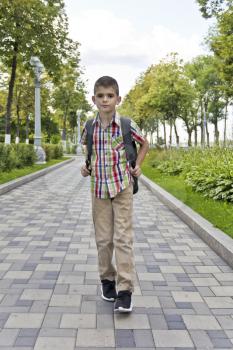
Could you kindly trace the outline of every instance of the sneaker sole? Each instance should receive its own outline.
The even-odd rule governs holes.
[[[114,312],[117,313],[128,313],[132,312],[133,306],[132,301],[130,307],[131,308],[125,309],[127,308],[120,307],[116,309],[114,309]]]
[[[102,299],[106,301],[113,302],[115,301],[115,298],[106,298],[103,293],[102,286],[101,287],[101,295]]]

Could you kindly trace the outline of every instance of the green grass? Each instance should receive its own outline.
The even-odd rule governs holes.
[[[184,182],[182,176],[175,176],[165,175],[155,168],[154,168],[149,165],[149,162],[146,158],[142,167],[143,174],[170,193],[175,197],[180,200],[188,206],[198,213],[210,222],[217,228],[221,229],[224,232],[233,238],[233,205],[222,201],[217,201],[203,197],[200,193],[194,191],[188,186]]]
[[[10,181],[23,176],[30,174],[56,164],[64,161],[70,158],[71,157],[63,157],[59,159],[53,159],[49,161],[45,164],[35,164],[32,166],[25,167],[21,169],[13,169],[12,171],[8,172],[1,172],[0,175],[0,184],[2,184]]]

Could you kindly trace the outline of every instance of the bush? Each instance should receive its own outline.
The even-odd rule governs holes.
[[[63,155],[63,148],[61,144],[43,144],[43,146],[42,146],[45,151],[46,155],[46,160],[48,161],[52,159],[58,159],[62,157]]]
[[[215,147],[203,149],[201,148],[194,148],[190,147],[189,149],[163,150],[164,151],[153,150],[150,154],[150,159],[149,164],[153,167],[157,168],[163,173],[171,175],[181,175],[187,185],[191,186],[194,191],[201,192],[203,196],[211,198],[215,200],[224,200],[228,202],[233,202],[233,148],[225,148]]]
[[[17,168],[22,168],[26,166],[30,166],[34,164],[36,160],[37,159],[35,149],[34,151],[34,146],[30,144],[12,144],[12,147],[15,151],[17,158]]]
[[[53,155],[52,152],[53,152],[52,149],[53,145],[47,144],[43,144],[42,146],[45,152],[46,156],[46,161],[47,161],[51,160]]]
[[[54,159],[58,159],[62,157],[63,155],[63,148],[61,144],[58,144],[54,145]]]
[[[10,171],[15,168],[22,168],[28,166],[32,166],[36,162],[37,158],[36,152],[34,148],[34,145],[30,144],[11,144],[7,145],[3,143],[0,143],[0,171],[5,172]],[[46,155],[46,160],[48,161],[52,159],[60,159],[63,155],[63,150],[61,144],[56,144],[52,145],[48,144],[45,144],[42,146],[45,151]]]
[[[56,135],[52,135],[51,138],[51,143],[54,144],[59,144],[59,143],[61,140],[61,136],[58,134],[54,134]]]
[[[1,144],[0,149],[0,169],[2,172],[6,172],[11,170],[14,168],[16,168],[18,162],[16,153],[12,146],[10,145]]]

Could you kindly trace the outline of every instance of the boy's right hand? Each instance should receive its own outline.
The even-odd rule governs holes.
[[[87,165],[83,165],[81,168],[81,175],[84,177],[86,177],[90,175],[90,170],[85,166]]]

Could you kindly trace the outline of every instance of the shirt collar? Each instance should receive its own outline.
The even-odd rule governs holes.
[[[114,122],[120,127],[120,115],[116,112],[113,116],[111,123],[115,123]],[[97,114],[93,121],[93,125],[95,123],[100,123],[100,119],[99,114],[98,112]]]

